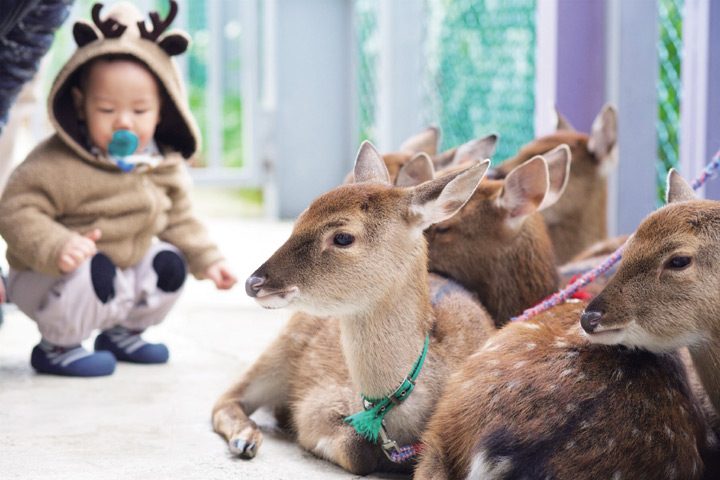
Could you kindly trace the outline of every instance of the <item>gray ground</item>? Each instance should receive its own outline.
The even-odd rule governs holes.
[[[243,282],[289,235],[291,224],[236,220],[226,216],[208,219],[208,226],[241,280],[231,292],[218,292],[210,282],[190,279],[183,297],[163,324],[146,332],[146,339],[165,342],[171,351],[170,363],[159,366],[142,366],[120,363],[112,376],[92,379],[68,378],[36,374],[29,365],[30,351],[40,339],[35,324],[11,306],[5,310],[5,322],[0,329],[0,479],[95,479],[99,478],[186,479],[349,479],[357,477],[303,450],[282,433],[274,430],[271,417],[263,411],[254,416],[264,429],[265,439],[257,457],[249,462],[235,458],[228,453],[225,441],[211,430],[210,413],[215,399],[237,379],[281,329],[288,317],[288,311],[264,311],[245,295]],[[367,479],[395,479],[403,477],[374,474]]]

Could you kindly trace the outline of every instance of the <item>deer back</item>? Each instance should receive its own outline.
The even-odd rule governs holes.
[[[681,363],[675,354],[656,355],[648,352],[590,344],[577,322],[584,304],[570,303],[555,308],[526,322],[508,324],[495,335],[452,376],[424,435],[426,445],[416,478],[680,478],[688,479],[703,478],[703,454],[707,449],[707,432],[701,410],[689,386]]]

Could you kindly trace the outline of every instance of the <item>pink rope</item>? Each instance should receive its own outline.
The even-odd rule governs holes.
[[[536,305],[527,309],[519,316],[511,318],[511,321],[524,321],[565,301],[579,290],[596,279],[600,275],[604,273],[611,267],[620,260],[624,246],[623,244],[602,263],[584,274],[565,288],[546,298]],[[691,185],[694,190],[696,190],[705,183],[707,179],[711,177],[716,169],[720,166],[720,150],[715,155],[712,160],[704,169],[698,178]]]

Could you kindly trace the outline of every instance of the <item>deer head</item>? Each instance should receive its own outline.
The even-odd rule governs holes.
[[[477,163],[466,169],[414,187],[403,188],[391,186],[389,174],[382,157],[369,142],[364,142],[357,155],[354,171],[355,183],[341,186],[317,198],[299,217],[287,242],[246,281],[246,292],[262,306],[268,308],[288,307],[319,316],[360,314],[374,309],[381,301],[392,301],[392,295],[412,277],[414,287],[426,291],[426,245],[422,233],[428,226],[446,219],[456,213],[470,197],[489,166],[489,162]]]
[[[655,352],[667,352],[683,346],[698,346],[714,335],[720,335],[720,324],[716,321],[720,314],[720,306],[717,301],[720,284],[718,269],[720,260],[720,202],[697,199],[691,188],[673,168],[668,175],[668,204],[647,217],[628,241],[624,250],[622,262],[617,272],[602,292],[587,306],[580,323],[592,342],[607,344],[618,344],[646,349]]]

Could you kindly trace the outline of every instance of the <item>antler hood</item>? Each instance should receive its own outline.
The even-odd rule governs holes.
[[[102,57],[119,55],[132,57],[142,63],[158,78],[160,86],[166,95],[163,101],[161,120],[155,131],[155,139],[161,147],[165,146],[179,152],[188,160],[200,147],[200,137],[199,130],[189,108],[186,91],[177,65],[172,57],[186,51],[191,40],[185,32],[176,29],[165,32],[177,13],[177,3],[170,0],[170,11],[164,21],[156,12],[150,13],[152,28],[147,26],[141,13],[130,2],[121,2],[114,5],[101,17],[103,5],[99,3],[94,5],[92,11],[93,23],[81,20],[74,23],[73,34],[78,48],[61,70],[54,81],[48,100],[49,118],[56,128],[59,136],[68,146],[90,162],[94,161],[94,157],[88,150],[73,103],[71,89],[79,84],[82,67],[92,61]]]

